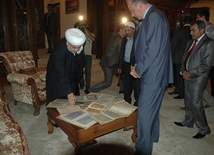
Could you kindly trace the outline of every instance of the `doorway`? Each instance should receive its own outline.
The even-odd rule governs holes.
[[[61,35],[60,30],[60,3],[54,3],[53,6],[53,12],[57,14],[58,21],[59,25],[59,31],[57,31],[57,40],[60,40],[61,38],[61,37],[60,33]]]

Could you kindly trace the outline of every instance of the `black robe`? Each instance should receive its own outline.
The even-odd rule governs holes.
[[[81,71],[82,65],[82,54],[75,54],[75,55],[72,53],[67,49],[66,40],[64,37],[63,39],[59,40],[56,45],[49,58],[47,67],[46,84],[47,103],[59,98],[67,98],[67,94],[74,93],[76,96],[76,92],[78,88],[78,81],[79,81],[82,70]]]

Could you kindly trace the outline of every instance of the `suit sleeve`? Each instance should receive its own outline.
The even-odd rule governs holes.
[[[160,52],[165,52],[163,51],[162,50],[162,46],[167,43],[167,41],[164,36],[165,36],[169,33],[164,29],[166,29],[167,25],[166,21],[163,21],[163,17],[162,17],[156,13],[151,13],[150,16],[144,26],[144,30],[139,30],[142,32],[139,32],[139,38],[137,42],[136,52],[137,51],[139,50],[141,53],[137,56],[139,56],[139,61],[135,63],[137,63],[136,70],[137,74],[141,76],[152,64],[158,56]]]
[[[201,52],[201,57],[202,63],[198,66],[199,67],[195,69],[191,71],[190,70],[190,74],[191,74],[193,78],[196,77],[197,77],[205,73],[209,72],[210,69],[213,63],[214,59],[214,41],[209,41],[209,44],[208,42],[206,46],[205,44],[205,47],[204,52]],[[203,48],[202,46],[201,48]]]

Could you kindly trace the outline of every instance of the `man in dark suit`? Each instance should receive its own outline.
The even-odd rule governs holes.
[[[134,66],[131,72],[131,75],[136,78],[140,78],[141,82],[140,92],[138,105],[137,128],[136,154],[144,155],[152,155],[153,142],[158,142],[159,138],[159,112],[165,89],[168,85],[168,84],[173,82],[173,70],[171,54],[169,28],[168,21],[164,13],[159,10],[154,6],[149,3],[148,0],[126,0],[129,9],[132,15],[143,21],[139,29],[138,35],[135,41],[135,68]]]
[[[74,106],[76,100],[75,96],[76,86],[78,83],[80,77],[78,77],[81,67],[80,68],[82,58],[81,56],[81,52],[86,38],[84,33],[80,30],[76,28],[72,28],[65,31],[65,38],[62,39],[58,41],[51,54],[49,58],[47,68],[46,85],[47,103],[48,103],[56,99],[65,99],[67,98],[69,103]]]
[[[113,75],[117,73],[118,66],[119,60],[120,51],[121,51],[122,38],[125,36],[124,25],[120,25],[118,33],[113,35],[109,40],[104,54],[101,59],[100,63],[104,71],[105,80],[104,81],[97,84],[88,89],[88,91],[84,91],[87,93],[92,92],[98,92],[108,87],[112,84]]]
[[[203,95],[207,85],[209,74],[212,64],[214,60],[214,41],[205,34],[205,23],[202,21],[197,21],[190,27],[192,38],[187,44],[186,50],[183,57],[182,61],[181,72],[184,79],[185,89],[185,100],[186,112],[184,121],[180,122],[173,122],[177,125],[183,127],[188,127],[192,128],[194,124],[199,128],[198,133],[192,138],[199,139],[204,137],[211,132],[209,127],[207,121],[204,109],[202,102],[203,98]]]
[[[53,46],[54,46],[57,40],[57,32],[59,29],[58,19],[56,14],[53,11],[53,5],[51,4],[49,4],[47,5],[48,11],[45,15],[44,14],[42,29],[45,30],[45,31],[47,37],[48,43],[48,53],[50,53],[51,52],[53,47],[52,48],[52,43],[53,41]]]
[[[135,79],[130,75],[131,67],[130,59],[133,42],[133,37],[135,30],[135,24],[132,22],[126,22],[124,30],[125,28],[126,36],[128,36],[123,38],[123,40],[120,55],[118,71],[119,74],[122,74],[123,87],[124,93],[124,100],[129,103],[131,103],[132,99],[131,98],[132,90],[134,89],[134,93],[135,99],[136,101],[138,98],[138,93],[137,93],[134,86],[135,84]]]
[[[172,95],[177,94],[179,95],[173,98],[175,99],[180,99],[184,98],[184,82],[183,78],[180,74],[181,62],[181,60],[185,51],[186,46],[187,42],[191,39],[190,30],[191,23],[192,21],[192,17],[190,16],[188,16],[184,18],[183,23],[184,21],[184,26],[176,31],[173,37],[173,39],[171,43],[171,49],[173,62],[174,80],[175,88],[173,92],[170,93],[168,93]]]

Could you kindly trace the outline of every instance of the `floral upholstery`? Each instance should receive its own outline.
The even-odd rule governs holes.
[[[46,68],[36,68],[32,53],[29,51],[16,51],[14,52],[10,52],[0,53],[0,59],[2,60],[6,67],[8,72],[7,79],[11,84],[11,86],[15,102],[18,101],[25,103],[32,104],[35,104],[34,105],[41,101],[42,103],[46,102],[46,89],[45,85],[46,77]],[[23,72],[24,71],[34,69],[35,67],[35,74],[30,74]],[[22,72],[20,73],[21,70]]]
[[[15,119],[11,116],[8,104],[3,98],[2,92],[1,90],[2,88],[0,87],[0,129],[0,154],[10,155],[14,154],[19,155],[28,155],[30,154],[25,137],[20,126]]]

